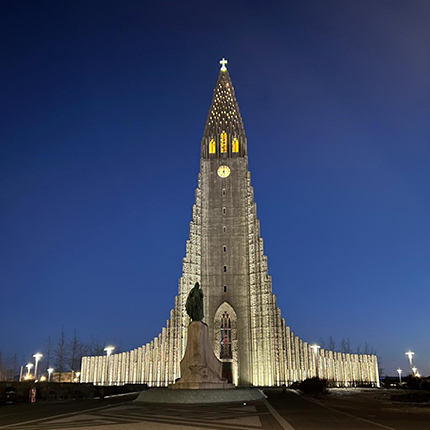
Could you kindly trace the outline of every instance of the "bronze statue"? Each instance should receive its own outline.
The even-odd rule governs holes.
[[[203,307],[203,293],[200,287],[198,282],[196,282],[195,286],[189,293],[186,303],[186,310],[192,321],[200,321],[204,318]]]

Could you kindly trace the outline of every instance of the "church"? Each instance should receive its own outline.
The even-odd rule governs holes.
[[[198,281],[204,293],[204,321],[208,326],[214,352],[223,364],[223,377],[237,386],[279,386],[315,376],[328,379],[332,386],[379,385],[377,356],[364,354],[348,354],[326,350],[307,343],[294,334],[283,319],[272,290],[272,280],[269,275],[256,210],[248,165],[248,148],[244,127],[232,83],[226,66],[227,61],[223,58],[214,91],[201,142],[200,172],[198,176],[186,250],[178,285],[178,293],[166,324],[152,341],[131,351],[102,356],[82,357],[81,382],[108,385],[130,383],[145,383],[152,387],[172,385],[180,376],[180,362],[185,352],[187,329],[190,321],[185,309],[185,303],[189,292]]]

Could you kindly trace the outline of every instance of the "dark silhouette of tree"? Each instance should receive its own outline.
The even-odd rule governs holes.
[[[46,353],[45,351],[46,361],[46,369],[50,368],[51,358],[52,360],[51,354],[52,356],[51,345],[51,336],[48,336],[46,347]]]
[[[85,350],[88,348],[85,348],[84,344],[80,342],[78,338],[76,328],[73,333],[73,337],[71,340],[69,345],[70,357],[70,367],[73,372],[80,371],[81,363],[81,359],[85,354]]]
[[[336,347],[336,343],[333,337],[330,334],[328,341],[328,345],[327,349],[331,351],[335,351]]]
[[[55,351],[55,369],[58,373],[59,377],[59,382],[62,382],[62,374],[66,371],[67,355],[67,351],[66,338],[64,328],[61,332]]]
[[[103,355],[104,353],[104,349],[106,345],[106,339],[104,342],[100,342],[98,338],[91,337],[90,350],[90,355]]]
[[[341,343],[341,352],[344,353],[351,353],[351,350],[350,341],[351,340],[342,338]]]
[[[5,356],[0,350],[0,381],[14,381],[17,374],[17,354],[9,355]]]

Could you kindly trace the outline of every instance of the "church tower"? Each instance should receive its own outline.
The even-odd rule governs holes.
[[[233,86],[224,60],[220,60],[222,65],[215,87],[201,142],[201,193],[202,199],[201,226],[201,284],[205,296],[206,322],[209,326],[215,352],[223,362],[224,376],[241,385],[266,385],[273,376],[273,336],[275,332],[271,318],[274,301],[271,291],[270,279],[267,274],[267,261],[263,253],[255,207],[248,168],[247,145],[244,128]]]
[[[81,381],[104,384],[145,383],[151,386],[166,386],[180,377],[180,362],[185,352],[187,331],[190,320],[185,310],[185,303],[189,292],[196,282],[200,282],[204,296],[204,322],[208,325],[214,351],[223,364],[223,376],[236,385],[249,386],[279,386],[315,376],[327,378],[336,386],[349,386],[360,383],[379,385],[377,358],[373,355],[346,354],[324,350],[305,342],[295,335],[285,323],[272,292],[272,282],[267,270],[267,259],[264,253],[248,167],[247,142],[243,124],[231,79],[226,67],[227,60],[223,59],[214,91],[201,142],[200,168],[185,255],[182,262],[182,274],[178,283],[178,294],[166,325],[152,341],[134,350],[108,356],[82,357]]]

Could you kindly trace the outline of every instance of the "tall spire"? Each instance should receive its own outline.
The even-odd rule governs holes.
[[[246,138],[243,124],[235,94],[233,85],[226,67],[227,62],[224,58],[220,61],[221,67],[215,87],[211,104],[204,129],[202,140],[202,158],[226,158],[246,155]]]

